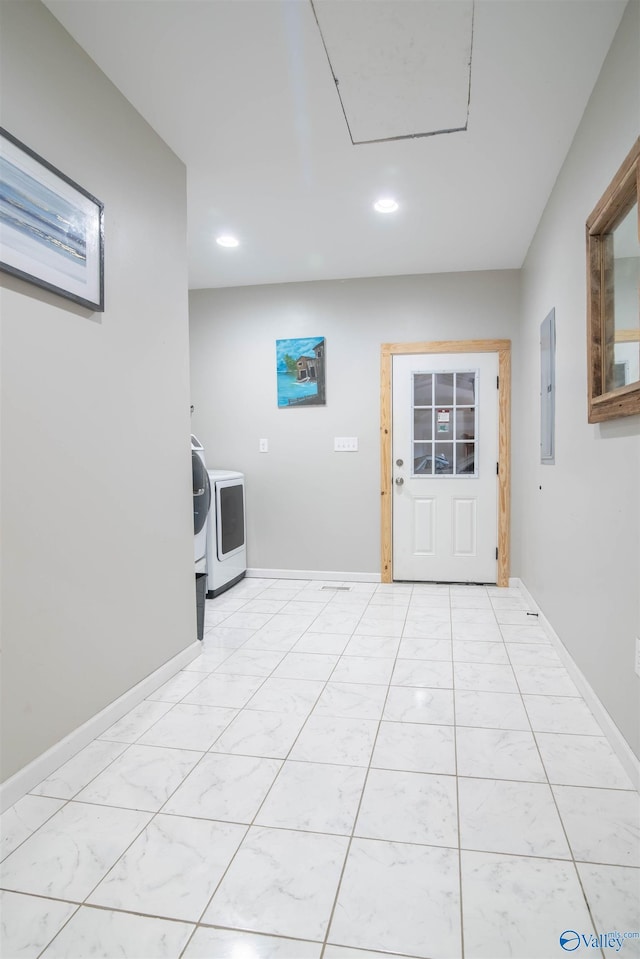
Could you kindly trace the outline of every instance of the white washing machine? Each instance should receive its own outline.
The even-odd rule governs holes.
[[[246,528],[244,475],[240,472],[225,470],[208,470],[211,492],[211,498],[207,528],[207,597],[215,597],[242,579],[246,573]]]
[[[206,468],[204,450],[198,439],[192,433],[191,438],[192,464],[193,497],[194,539],[194,549],[195,571],[197,575],[206,573],[207,529],[211,497],[211,491],[209,478]]]

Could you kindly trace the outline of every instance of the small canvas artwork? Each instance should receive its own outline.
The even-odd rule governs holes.
[[[278,407],[289,407],[326,405],[325,372],[325,337],[308,337],[306,338],[282,339],[276,340]]]

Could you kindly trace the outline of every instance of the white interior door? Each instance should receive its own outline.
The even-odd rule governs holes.
[[[456,582],[496,582],[498,530],[497,512],[498,412],[498,353],[458,353],[448,354],[394,355],[393,360],[392,425],[393,489],[393,580]]]

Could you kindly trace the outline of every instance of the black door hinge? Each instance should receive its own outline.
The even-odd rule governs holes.
[[[498,559],[498,547],[496,547],[495,552],[495,557],[497,561]]]
[[[499,374],[496,378],[496,388],[499,389]]]
[[[499,475],[499,462],[497,462],[496,465],[496,474]]]

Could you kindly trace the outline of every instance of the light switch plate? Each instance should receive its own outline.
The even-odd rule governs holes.
[[[358,437],[334,437],[334,451],[339,452],[354,452],[358,451]]]

